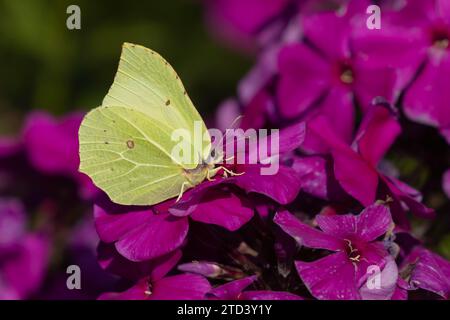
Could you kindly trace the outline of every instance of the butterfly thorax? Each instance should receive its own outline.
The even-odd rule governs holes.
[[[198,164],[196,168],[192,169],[184,169],[184,174],[189,182],[190,183],[194,186],[199,184],[204,181],[207,176],[208,176],[208,172],[212,171],[214,168],[214,164],[210,164],[206,163],[202,163]]]

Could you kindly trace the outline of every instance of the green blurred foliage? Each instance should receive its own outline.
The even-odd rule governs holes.
[[[447,259],[450,260],[450,234],[449,234],[446,236],[440,241],[438,249],[439,249],[439,253]]]
[[[403,114],[400,119],[402,126],[402,133],[391,148],[387,157],[398,171],[399,179],[421,192],[424,204],[436,211],[436,219],[428,220],[413,217],[412,226],[412,232],[419,239],[423,240],[427,246],[436,250],[444,254],[441,239],[450,236],[450,203],[447,197],[442,190],[442,176],[449,166],[450,150],[444,138],[439,134],[435,128],[425,126],[410,122]]]
[[[227,50],[211,38],[205,26],[200,2],[189,0],[148,1],[134,0],[121,1],[91,0],[68,1],[64,0],[0,0],[0,134],[17,130],[24,114],[33,109],[43,109],[56,114],[62,114],[75,109],[88,110],[100,104],[113,80],[123,42],[133,42],[149,47],[162,54],[178,72],[197,107],[204,116],[210,114],[221,100],[235,93],[236,84],[250,66],[251,61]],[[66,29],[67,7],[76,3],[81,9],[82,30],[70,30]]]

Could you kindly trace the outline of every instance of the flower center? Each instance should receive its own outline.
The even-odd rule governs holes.
[[[449,46],[449,39],[441,39],[443,40],[439,40],[435,41],[434,46],[440,49],[447,49]]]
[[[361,256],[358,249],[354,247],[351,241],[347,239],[343,239],[345,240],[347,244],[346,251],[347,255],[351,261],[355,262],[359,262],[361,257]]]
[[[448,29],[446,28],[439,27],[432,31],[432,42],[434,47],[439,49],[446,50],[450,45],[450,33]]]
[[[353,83],[354,81],[354,72],[349,61],[341,61],[338,65],[338,73],[339,79],[343,84],[348,85]]]
[[[351,84],[352,82],[353,84],[354,78],[352,70],[348,69],[343,72],[342,73],[340,78],[342,82],[346,84]]]

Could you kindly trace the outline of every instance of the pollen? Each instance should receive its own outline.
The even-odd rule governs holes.
[[[346,84],[349,84],[353,83],[354,79],[354,76],[352,70],[348,69],[344,71],[343,71],[340,77],[341,81]]]
[[[446,49],[448,48],[450,43],[449,44],[449,39],[440,39],[442,40],[437,40],[435,41],[434,46],[440,49]]]
[[[359,254],[359,250],[353,247],[353,245],[351,241],[347,239],[344,240],[347,242],[347,246],[346,251],[348,258],[353,262],[360,262],[361,259],[361,255]]]

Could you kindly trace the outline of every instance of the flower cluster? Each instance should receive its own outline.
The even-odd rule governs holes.
[[[414,223],[429,226],[436,216],[436,209],[449,208],[443,204],[433,209],[425,204],[421,192],[401,180],[401,171],[385,156],[417,127],[413,122],[434,126],[448,140],[450,105],[445,98],[450,81],[447,66],[449,60],[450,12],[447,1],[380,1],[383,17],[381,30],[369,30],[366,26],[368,1],[215,1],[205,1],[207,21],[213,32],[235,48],[256,51],[257,63],[239,85],[237,97],[224,102],[217,111],[216,126],[224,129],[243,113],[240,128],[283,128],[280,135],[281,167],[276,176],[261,176],[258,165],[236,166],[230,169],[244,175],[203,183],[185,194],[178,203],[173,199],[149,208],[117,206],[104,197],[96,203],[95,222],[101,240],[100,261],[105,268],[135,282],[126,292],[102,294],[103,299],[367,299],[449,298],[450,293],[450,262],[425,248],[425,236],[416,237]],[[448,149],[437,133],[431,132],[445,147],[432,157],[448,156]],[[444,179],[444,190],[448,193],[448,172]]]
[[[118,280],[102,270],[97,264],[95,250],[98,240],[91,216],[91,203],[98,191],[88,178],[78,173],[78,147],[77,134],[83,115],[79,113],[70,114],[59,120],[42,111],[29,114],[18,138],[0,138],[0,299],[83,299],[96,298],[100,292],[115,287]],[[81,285],[86,289],[82,291],[69,291],[66,285],[66,268],[71,264],[84,266],[85,270]]]
[[[244,114],[242,127],[284,127],[303,120],[307,126],[305,140],[293,161],[293,168],[302,175],[302,195],[324,200],[314,218],[310,216],[311,208],[292,205],[294,216],[279,210],[274,221],[304,247],[325,249],[340,252],[312,263],[296,262],[296,268],[301,279],[314,297],[328,299],[355,299],[377,297],[360,290],[370,258],[363,258],[368,239],[358,235],[378,226],[361,224],[346,215],[335,215],[348,211],[355,212],[355,204],[365,208],[359,217],[366,220],[375,201],[384,201],[393,223],[390,228],[379,216],[376,221],[381,229],[370,240],[384,236],[396,249],[385,257],[382,264],[375,261],[376,248],[370,254],[374,263],[396,275],[388,283],[397,283],[398,288],[390,290],[384,298],[406,298],[406,293],[398,289],[411,290],[434,282],[430,273],[428,279],[414,280],[420,269],[418,265],[429,255],[441,262],[439,282],[442,288],[429,291],[448,298],[448,262],[422,248],[411,235],[410,212],[421,218],[434,218],[435,212],[422,202],[422,194],[399,179],[399,169],[385,156],[394,144],[402,152],[406,152],[402,142],[406,141],[413,145],[433,134],[443,150],[433,149],[433,157],[448,159],[448,145],[432,131],[425,131],[416,123],[435,127],[447,142],[450,110],[445,88],[450,84],[448,65],[450,54],[450,7],[447,1],[380,1],[382,27],[378,31],[366,28],[368,1],[304,1],[287,17],[279,14],[279,9],[260,2],[258,12],[264,12],[268,19],[258,25],[265,27],[250,34],[256,39],[263,39],[264,28],[269,28],[274,20],[283,20],[286,25],[271,42],[258,41],[258,62],[239,85],[238,97],[224,102],[218,114]],[[247,20],[245,14],[239,14],[233,2],[212,1],[222,7],[212,12],[223,12],[222,18],[237,29]],[[325,235],[337,237],[344,241],[344,246],[321,241],[321,233],[304,223],[305,219],[312,226],[318,225]],[[449,164],[444,160],[431,169],[436,176],[443,174]],[[338,256],[346,253],[354,267],[344,271],[347,266]],[[448,195],[449,171],[443,177],[443,191]],[[308,212],[309,216],[294,219],[295,211]],[[219,18],[216,28],[226,28]],[[390,240],[411,237],[407,242]],[[227,16],[232,9],[235,14],[232,19]],[[292,32],[294,22],[298,31]],[[400,285],[406,280],[410,286]]]

